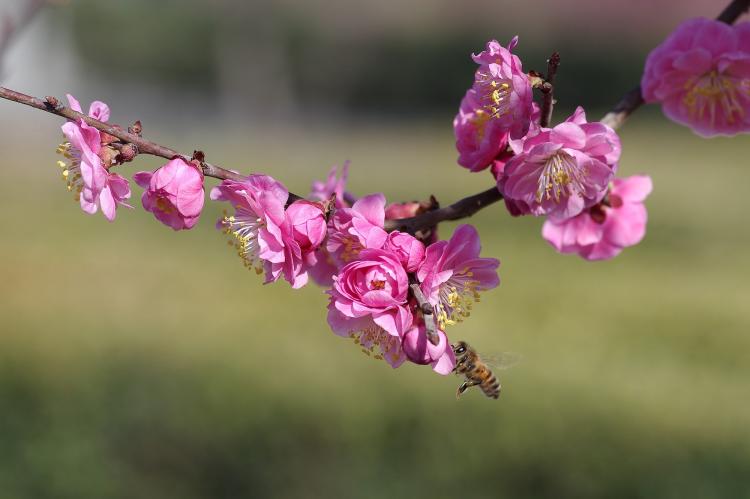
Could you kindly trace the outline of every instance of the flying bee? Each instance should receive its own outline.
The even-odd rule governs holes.
[[[491,362],[486,362],[479,356],[477,352],[464,341],[461,341],[456,344],[451,346],[456,357],[456,365],[453,371],[458,375],[462,375],[466,378],[458,388],[456,394],[458,399],[468,388],[478,385],[486,396],[495,399],[499,397],[501,389],[500,382],[487,364]],[[498,361],[498,368],[506,368],[518,362],[519,358],[516,354],[506,353]]]

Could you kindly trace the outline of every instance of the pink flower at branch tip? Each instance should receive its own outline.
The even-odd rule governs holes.
[[[637,244],[642,240],[646,231],[647,211],[643,203],[652,190],[652,180],[647,176],[633,176],[622,179],[614,178],[610,191],[605,200],[572,218],[564,220],[548,220],[543,224],[542,235],[558,252],[566,254],[574,253],[588,260],[602,260],[612,258],[620,253],[623,248]]]
[[[437,346],[428,341],[424,324],[422,323],[418,325],[415,325],[405,333],[402,344],[402,348],[408,360],[414,363],[422,365],[431,365],[434,371],[440,374],[445,375],[450,374],[454,369],[456,362],[453,350],[448,342],[445,332],[441,330],[437,330],[439,340]]]
[[[456,139],[456,148],[459,153],[458,164],[474,172],[478,172],[490,166],[503,149],[507,148],[508,138],[508,131],[506,126],[498,120],[492,119],[490,114],[480,102],[475,89],[471,88],[467,92],[463,99],[458,113],[453,122],[454,132]]]
[[[77,121],[69,121],[62,125],[62,130],[67,140],[58,146],[57,152],[65,157],[67,161],[57,161],[62,170],[63,180],[66,181],[68,190],[75,192],[75,198],[86,213],[93,214],[100,209],[109,222],[115,219],[117,205],[130,206],[124,201],[130,198],[131,193],[128,181],[119,175],[109,172],[109,164],[101,158],[106,154],[102,147],[102,139],[100,131],[88,125],[82,120]],[[107,104],[96,100],[90,106],[88,116],[103,121],[107,121],[110,113]],[[72,95],[67,94],[70,108],[78,112],[82,112],[80,104]]]
[[[706,137],[750,132],[750,22],[729,25],[715,20],[698,18],[685,21],[664,41],[651,52],[647,58],[641,84],[645,102],[660,102],[665,115],[676,122],[688,126],[697,134]]]
[[[282,275],[295,289],[304,286],[307,282],[307,272],[305,271],[302,250],[295,238],[295,233],[285,211],[285,206],[289,195],[288,191],[281,183],[266,175],[250,175],[242,182],[226,180],[211,190],[210,196],[212,200],[229,202],[235,209],[234,215],[226,215],[217,222],[217,226],[233,239],[233,244],[245,266],[259,274],[265,271],[265,283],[276,282]]]
[[[335,208],[338,209],[350,206],[345,199],[345,190],[348,177],[349,161],[345,161],[341,169],[340,175],[337,179],[337,166],[332,167],[325,182],[318,181],[314,181],[311,187],[310,198],[321,202],[329,200],[335,193]]]
[[[175,158],[153,172],[137,172],[133,178],[138,185],[145,189],[142,196],[142,204],[145,210],[151,212],[157,220],[176,231],[186,229],[190,229],[198,222],[204,203],[205,198],[203,174],[196,165],[191,164],[180,158]]]
[[[478,233],[472,225],[460,225],[455,231],[449,241],[439,241],[427,247],[424,260],[416,274],[422,291],[435,309],[440,327],[444,329],[446,325],[452,325],[461,321],[470,314],[474,302],[479,301],[479,292],[497,287],[500,281],[497,272],[500,263],[497,259],[480,257],[481,246]]]
[[[587,123],[584,110],[580,107],[565,121],[552,128],[533,126],[525,138],[510,141],[510,145],[516,155],[508,160],[498,182],[498,188],[506,199],[506,203],[513,215],[523,214],[546,215],[558,219],[570,218],[600,201],[616,171],[621,149],[619,138],[612,128],[598,122]]]

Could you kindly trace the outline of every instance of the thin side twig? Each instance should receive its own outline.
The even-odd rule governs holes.
[[[551,55],[547,62],[548,64],[546,77],[541,89],[543,96],[543,100],[540,118],[540,127],[547,127],[550,125],[554,106],[554,83],[556,75],[560,62],[560,57],[559,53],[555,51]]]
[[[410,288],[411,292],[418,304],[424,319],[426,335],[428,340],[434,345],[439,344],[439,336],[436,331],[437,327],[437,318],[434,312],[434,307],[429,302],[422,292],[418,283],[411,283]]]

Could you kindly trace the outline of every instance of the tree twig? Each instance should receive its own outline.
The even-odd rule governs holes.
[[[554,81],[560,62],[560,57],[559,53],[555,51],[551,55],[547,62],[548,64],[546,77],[541,89],[543,96],[543,101],[540,118],[540,127],[548,127],[551,122],[551,120],[554,104]]]
[[[437,319],[434,313],[434,308],[423,294],[418,283],[411,283],[410,288],[411,292],[418,304],[424,320],[427,339],[434,345],[439,344],[439,336],[436,331],[437,327],[436,323]]]

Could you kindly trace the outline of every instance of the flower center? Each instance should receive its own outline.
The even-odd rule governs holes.
[[[474,110],[473,116],[469,120],[475,128],[476,132],[476,142],[479,143],[483,140],[486,132],[486,126],[490,119],[490,114],[480,109]]]
[[[439,293],[439,302],[436,308],[438,322],[442,330],[449,325],[454,325],[470,315],[473,303],[480,301],[480,296],[477,288],[480,283],[473,277],[473,273],[467,268],[462,270],[455,272],[450,279],[440,286]]]
[[[372,290],[381,290],[385,288],[385,280],[374,279],[370,281],[370,286]]]
[[[83,182],[80,170],[80,152],[77,148],[73,147],[71,143],[66,141],[61,144],[57,147],[56,152],[64,157],[68,162],[60,160],[57,161],[57,165],[62,169],[62,180],[66,183],[68,191],[74,192],[74,199],[79,202],[81,193],[83,186]]]
[[[555,202],[559,202],[562,197],[576,194],[582,196],[585,191],[584,183],[584,179],[586,175],[586,170],[579,167],[577,163],[573,157],[564,151],[559,151],[548,159],[544,165],[542,172],[538,180],[538,186],[536,194],[536,201],[541,203],[543,199],[554,199]]]
[[[745,112],[740,102],[741,91],[750,94],[750,88],[744,88],[733,78],[719,74],[716,70],[712,71],[701,76],[694,77],[686,82],[684,87],[687,92],[683,98],[683,102],[687,108],[691,117],[703,120],[707,113],[712,125],[715,121],[717,110],[721,109],[726,117],[726,122],[730,124],[745,117]]]
[[[478,72],[476,81],[479,85],[479,98],[480,102],[488,114],[488,118],[497,118],[508,113],[510,108],[510,101],[511,85],[506,81],[495,78],[490,74]]]
[[[244,207],[237,207],[235,215],[231,216],[224,215],[220,222],[224,229],[222,231],[230,237],[229,245],[234,247],[246,268],[255,270],[256,274],[261,274],[263,271],[262,263],[259,257],[260,250],[260,246],[258,242],[258,231],[265,225],[263,220],[253,211]],[[160,198],[157,202],[157,206],[161,208],[159,204]]]
[[[156,207],[162,212],[166,214],[170,214],[176,211],[173,205],[170,201],[163,197],[159,197],[156,202]]]
[[[357,332],[352,332],[348,335],[353,339],[355,344],[361,347],[362,352],[368,356],[372,356],[377,360],[383,360],[385,356],[388,356],[394,364],[400,358],[400,343],[398,338],[391,335],[378,326],[373,326]],[[376,346],[380,349],[380,353],[375,353]]]
[[[342,239],[342,243],[343,249],[340,256],[341,260],[345,263],[347,263],[357,258],[357,257],[363,248],[359,241],[355,236],[347,235]]]

